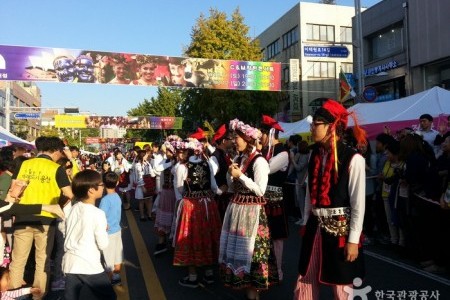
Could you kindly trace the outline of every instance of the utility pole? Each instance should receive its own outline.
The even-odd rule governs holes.
[[[359,98],[359,102],[361,102],[362,98],[363,91],[365,86],[364,81],[364,57],[363,40],[362,29],[361,6],[361,0],[355,0],[355,6],[356,34],[357,48],[356,46],[357,60],[357,68],[358,74],[357,72],[358,84],[358,93],[357,97]]]
[[[11,97],[11,83],[12,82],[8,81],[6,83],[6,91],[5,110],[5,128],[9,133],[10,131],[10,121],[11,123],[10,117],[11,111],[10,107]]]

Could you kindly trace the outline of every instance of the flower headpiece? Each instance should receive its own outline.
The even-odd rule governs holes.
[[[230,121],[229,125],[229,129],[235,131],[239,131],[245,135],[246,136],[255,140],[256,140],[260,139],[261,135],[262,135],[260,130],[244,123],[243,122],[238,120],[239,119],[235,119]]]
[[[197,139],[193,138],[188,138],[184,141],[185,145],[185,149],[191,149],[195,151],[203,152],[203,144],[198,141]]]
[[[181,141],[182,139],[177,135],[169,135],[168,137],[167,135],[166,141],[170,142],[175,141]]]
[[[166,149],[167,150],[172,151],[170,152],[175,153],[175,149],[173,145],[170,143],[172,142],[166,141],[163,144],[163,145]]]

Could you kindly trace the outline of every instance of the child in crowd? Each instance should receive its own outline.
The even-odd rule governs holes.
[[[15,299],[22,296],[31,294],[35,296],[39,296],[41,294],[41,290],[39,288],[35,287],[26,287],[13,290],[8,290],[8,287],[10,283],[10,278],[9,271],[8,269],[4,267],[0,267],[0,295],[1,295],[0,299],[3,300],[10,300]]]
[[[80,201],[74,204],[66,220],[66,235],[64,245],[65,252],[62,264],[63,271],[66,275],[66,283],[64,297],[66,300],[79,299],[81,291],[83,287],[89,288],[92,293],[99,299],[115,299],[117,298],[107,274],[104,271],[101,261],[101,251],[105,250],[108,245],[107,220],[104,212],[95,206],[96,199],[101,198],[103,194],[103,183],[100,173],[90,169],[79,172],[73,178],[72,186],[73,194]]]
[[[123,247],[121,233],[121,228],[120,224],[121,220],[121,199],[115,190],[118,183],[119,177],[116,172],[105,172],[102,179],[106,189],[106,195],[101,200],[99,208],[104,211],[107,219],[107,229],[109,240],[108,247],[103,252],[109,276],[113,285],[121,283],[120,275],[121,265],[123,261]]]

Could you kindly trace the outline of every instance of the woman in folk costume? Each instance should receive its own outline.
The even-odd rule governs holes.
[[[256,144],[262,133],[257,129],[245,124],[236,118],[230,122],[229,129],[235,132],[235,141],[236,149],[239,153],[230,167],[227,176],[229,189],[234,193],[225,213],[221,235],[219,261],[222,278],[226,286],[239,289],[246,289],[246,299],[257,299],[259,290],[267,289],[269,284],[279,281],[273,254],[266,214],[264,208],[266,201],[264,197],[268,181],[269,167],[268,163],[256,149]]]
[[[260,127],[262,133],[261,144],[263,145],[262,154],[269,164],[270,171],[265,196],[267,202],[265,209],[267,215],[271,238],[274,246],[274,253],[276,258],[279,281],[283,280],[282,264],[284,240],[287,239],[289,233],[288,228],[288,224],[285,211],[285,200],[283,197],[283,186],[287,178],[289,163],[289,155],[287,150],[278,138],[279,132],[284,131],[277,121],[268,116],[263,115]]]
[[[342,142],[342,136],[347,127],[348,117],[352,116],[354,123],[353,131],[358,145],[366,144],[365,131],[359,127],[354,113],[350,113],[340,104],[333,100],[329,99],[315,112],[311,126],[312,139],[315,143],[312,150],[308,171],[308,182],[306,200],[305,226],[301,230],[303,234],[301,254],[299,264],[299,275],[295,291],[294,299],[319,299],[320,282],[332,286],[335,299],[352,299],[352,281],[357,278],[362,279],[365,273],[361,241],[362,230],[365,207],[365,159],[354,149]]]
[[[198,288],[197,267],[205,267],[205,273],[203,277],[203,282],[209,284],[214,282],[212,266],[216,264],[218,256],[221,222],[217,206],[213,198],[215,193],[221,193],[217,186],[212,170],[211,164],[204,157],[202,144],[195,139],[191,138],[184,142],[183,150],[183,155],[189,158],[187,162],[178,166],[174,187],[179,191],[183,191],[183,197],[179,205],[177,213],[176,230],[174,241],[175,245],[174,258],[174,266],[188,266],[189,275],[179,280],[179,284],[185,287]]]
[[[174,142],[182,140],[178,136],[172,135],[167,137],[167,138],[163,145],[165,152],[166,159],[161,162],[162,171],[160,177],[160,185],[161,183],[159,203],[156,212],[155,228],[158,235],[158,242],[154,254],[154,256],[167,251],[167,238],[171,231],[176,199],[173,183],[174,176],[173,175],[172,170],[175,163],[175,149],[171,142]]]

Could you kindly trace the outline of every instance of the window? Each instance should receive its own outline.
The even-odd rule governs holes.
[[[346,73],[352,74],[353,72],[353,64],[351,63],[341,63],[341,67],[343,72]]]
[[[262,61],[266,61],[267,60],[266,57],[266,51],[267,53],[266,49],[262,49],[261,52]]]
[[[277,39],[277,40],[267,46],[266,56],[267,60],[269,60],[275,56],[279,53],[280,53],[280,46],[279,39]]]
[[[403,29],[400,24],[394,27],[383,31],[378,32],[375,36],[369,38],[370,52],[370,59],[374,60],[387,57],[400,52],[404,49],[403,42]]]
[[[340,39],[341,43],[352,43],[352,28],[350,27],[345,27],[341,26],[340,29]]]
[[[285,49],[298,42],[298,26],[295,27],[283,35],[283,49]]]
[[[334,26],[330,25],[307,24],[307,40],[314,41],[333,42],[335,41],[334,32]]]
[[[336,78],[336,69],[335,62],[311,62],[312,64],[312,75],[308,77],[325,78]]]

